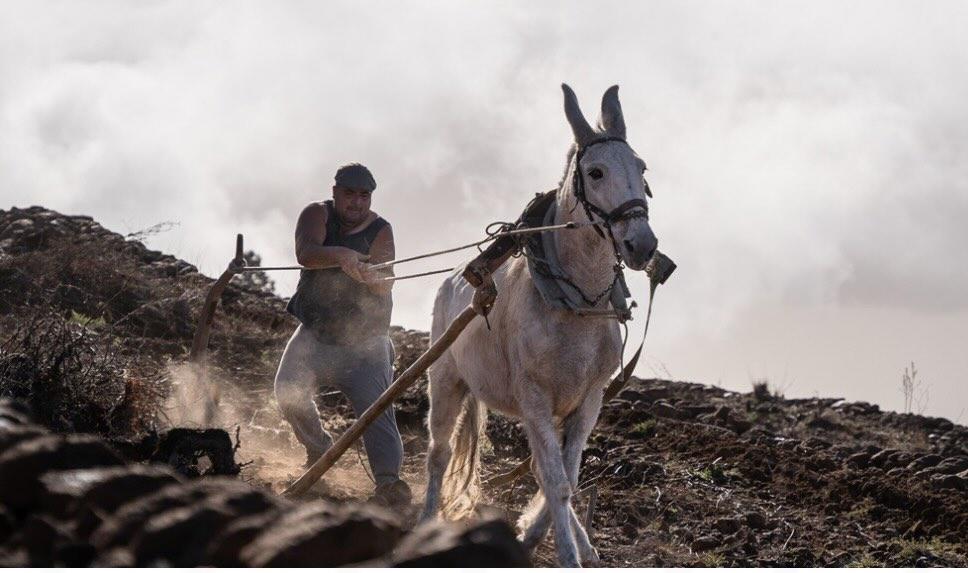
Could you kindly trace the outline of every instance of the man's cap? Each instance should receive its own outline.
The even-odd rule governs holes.
[[[343,166],[338,169],[335,176],[335,185],[340,187],[373,191],[376,187],[376,183],[374,178],[370,171],[364,166],[358,163],[353,163]]]

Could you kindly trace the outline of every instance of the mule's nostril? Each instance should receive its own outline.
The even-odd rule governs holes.
[[[629,239],[628,241],[627,239],[623,241],[624,245],[629,253],[634,253],[634,248],[633,244]]]

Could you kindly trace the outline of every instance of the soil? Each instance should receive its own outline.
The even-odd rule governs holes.
[[[968,566],[968,428],[944,419],[882,411],[875,405],[832,398],[786,399],[761,386],[744,394],[691,382],[634,378],[620,396],[605,406],[585,451],[575,508],[582,517],[593,492],[596,499],[590,534],[606,566]],[[39,305],[30,285],[58,295],[44,304],[91,318],[84,331],[99,340],[115,339],[114,353],[141,366],[137,369],[116,368],[126,424],[90,424],[106,438],[162,430],[172,425],[191,425],[190,409],[175,399],[186,390],[204,392],[211,387],[181,373],[199,308],[210,280],[185,263],[105,230],[88,218],[70,218],[38,207],[0,212],[0,294],[0,324],[14,325]],[[284,312],[285,300],[244,284],[227,289],[214,325],[208,381],[220,389],[218,426],[241,441],[235,460],[243,464],[238,479],[277,493],[302,473],[305,455],[280,417],[271,392],[274,370],[295,321]],[[413,526],[423,494],[427,404],[424,379],[401,400],[396,411],[406,451],[403,475],[413,488],[414,503],[400,514],[405,530]],[[340,503],[366,500],[374,491],[361,448],[351,449],[306,497]],[[483,462],[484,479],[510,470],[529,454],[526,441],[516,422],[491,414]],[[46,276],[64,237],[114,259],[98,285],[61,265],[56,276]],[[484,487],[486,509],[498,512],[512,524],[537,487],[528,475],[509,486]],[[352,422],[353,415],[342,395],[326,390],[317,398],[324,424],[336,436]],[[397,373],[412,363],[427,346],[428,334],[393,326]],[[536,565],[554,566],[554,553],[549,536],[531,557]],[[119,301],[109,292],[92,292],[111,284],[138,303]],[[72,431],[60,412],[57,419],[40,421],[61,431]],[[113,280],[111,273],[124,272],[126,280]],[[152,393],[137,394],[150,380]],[[31,267],[29,278],[14,269]]]

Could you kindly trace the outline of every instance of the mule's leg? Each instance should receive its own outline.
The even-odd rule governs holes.
[[[568,479],[573,491],[577,491],[578,479],[582,451],[595,424],[601,407],[601,394],[593,391],[583,402],[578,409],[565,418],[563,436],[563,460]],[[551,516],[546,503],[542,503],[535,518],[522,537],[522,542],[529,550],[534,548],[543,540],[551,524]],[[598,556],[576,514],[570,504],[571,522],[580,554],[584,564],[591,565],[598,563]]]
[[[430,400],[430,409],[428,415],[428,422],[430,439],[428,447],[427,464],[428,481],[423,512],[421,516],[421,522],[434,517],[439,509],[441,489],[445,472],[452,454],[450,442],[462,405],[467,389],[466,385],[461,381],[449,356],[445,355],[431,371],[429,388]]]
[[[551,514],[543,495],[539,493],[540,499],[533,500],[534,507],[530,508],[528,512],[532,517],[519,523],[524,532],[519,539],[528,551],[534,550],[543,540],[551,526]],[[587,533],[581,525],[573,507],[569,504],[571,514],[570,518],[583,564],[588,565],[595,563],[598,557],[588,538]],[[574,485],[573,492],[577,489]]]
[[[520,538],[521,542],[528,551],[532,551],[541,543],[551,526],[551,515],[545,498],[542,492],[542,481],[534,460],[532,458],[531,470],[539,486],[539,491],[519,521],[519,525],[523,532]]]
[[[543,407],[526,407],[530,415],[523,420],[525,429],[538,471],[543,495],[554,526],[556,550],[559,567],[579,567],[579,562],[577,549],[570,522],[571,516],[570,504],[572,491],[564,465],[562,454],[550,406]]]
[[[597,391],[590,391],[577,410],[565,418],[563,435],[564,447],[563,455],[565,468],[569,481],[574,491],[577,491],[581,462],[581,454],[596,423],[601,409],[603,394]],[[583,564],[597,567],[599,563],[599,556],[590,541],[588,535],[573,509],[571,513],[571,523]]]
[[[543,494],[539,491],[529,508],[519,522],[519,526],[523,531],[519,539],[522,544],[529,551],[533,551],[544,539],[552,523],[551,514]],[[583,561],[589,558],[587,548],[582,546],[582,540],[577,538],[577,529],[576,538]],[[574,510],[570,505],[572,526],[579,521],[575,514]],[[541,486],[540,478],[535,467],[533,471],[536,479]],[[574,485],[571,490],[577,490]]]

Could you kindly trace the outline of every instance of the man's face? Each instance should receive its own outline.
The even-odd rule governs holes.
[[[333,186],[333,192],[334,204],[337,215],[343,222],[352,225],[359,224],[363,222],[370,213],[371,199],[372,191]]]

